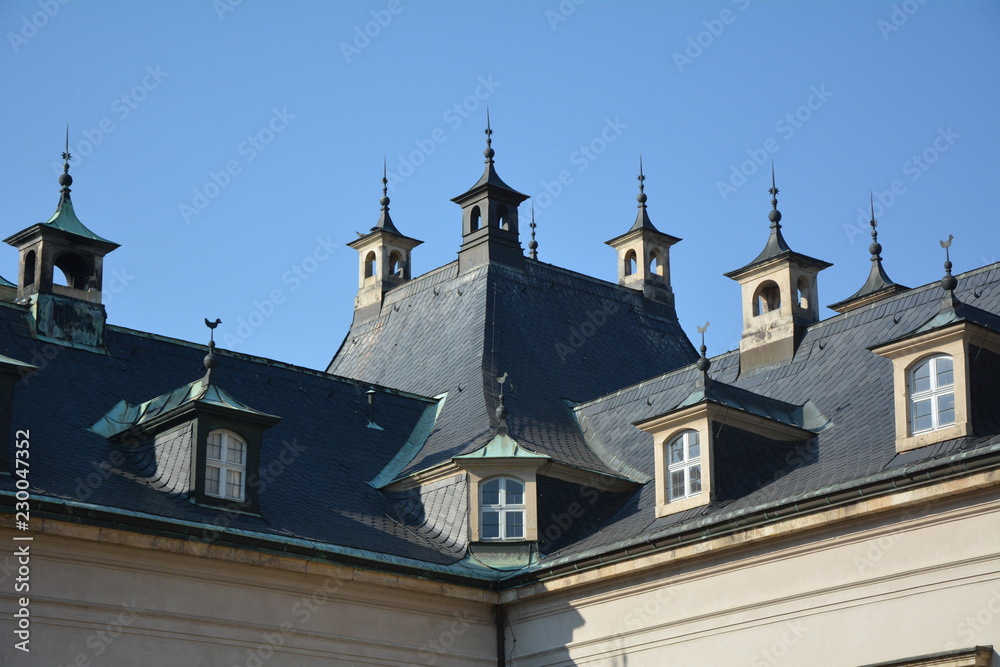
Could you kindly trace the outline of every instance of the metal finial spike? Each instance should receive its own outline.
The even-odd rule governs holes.
[[[72,158],[71,154],[69,150],[69,127],[68,122],[66,128],[65,149],[63,153],[62,152],[62,157],[64,161],[64,171],[68,171],[69,166],[68,163]]]
[[[531,208],[531,220],[530,224],[531,232],[531,238],[528,244],[529,250],[530,259],[537,260],[537,250],[538,244],[535,238],[535,230],[537,226],[534,219],[534,207],[532,201]]]
[[[772,196],[772,205],[776,207],[776,197],[779,191],[776,187],[775,175],[774,168],[774,163],[772,159],[771,171],[772,173],[772,186],[769,191]]]
[[[870,197],[871,217],[870,224],[872,228],[872,234],[874,238],[877,233],[875,229],[878,223],[876,219],[875,220],[873,201],[873,193],[870,193]]]
[[[711,362],[706,358],[707,347],[705,343],[705,333],[710,323],[706,322],[704,326],[696,327],[701,336],[700,356],[696,363],[696,368],[700,371],[701,375],[699,379],[699,385],[704,389],[708,383],[708,371],[711,366]]]
[[[485,133],[487,136],[487,146],[491,146],[491,139],[493,132],[491,128],[490,118],[489,113],[489,109],[488,106],[486,111],[487,119],[487,128],[485,129]]]
[[[644,191],[644,182],[645,178],[643,170],[642,157],[640,153],[640,171],[638,176],[640,192]]]
[[[380,203],[382,210],[387,211],[390,200],[387,194],[387,177],[386,160],[384,155],[383,162],[382,193]]]

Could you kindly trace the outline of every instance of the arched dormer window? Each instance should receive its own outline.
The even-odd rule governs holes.
[[[650,275],[658,275],[662,276],[664,270],[657,251],[654,250],[650,252],[649,269]]]
[[[686,430],[671,439],[667,445],[667,483],[668,501],[675,501],[700,494],[702,490],[702,475],[700,438],[698,432],[694,430]]]
[[[481,540],[521,540],[525,538],[525,484],[520,480],[509,477],[498,477],[480,483],[480,520],[479,531]]]
[[[391,251],[389,258],[389,275],[394,277],[401,278],[403,277],[403,264],[402,257],[398,251]]]
[[[473,232],[479,229],[481,216],[480,208],[476,206],[471,209],[470,215],[470,232]]]
[[[923,432],[937,430],[955,424],[955,395],[953,361],[950,355],[941,354],[921,359],[908,373],[908,393],[910,412],[910,431],[911,435]]]
[[[636,273],[637,267],[637,259],[635,249],[629,249],[624,256],[624,276],[630,276]]]
[[[62,272],[65,280],[64,284],[69,287],[82,290],[87,289],[88,278],[92,273],[89,269],[85,260],[77,254],[69,252],[65,252],[60,254],[53,265]]]
[[[777,284],[773,281],[768,280],[761,283],[756,289],[753,300],[753,315],[757,316],[780,309],[781,305],[780,289]]]
[[[803,277],[799,277],[797,284],[797,289],[796,302],[801,309],[808,310],[810,306],[809,295],[810,284],[807,278]]]
[[[374,251],[370,251],[365,258],[364,270],[365,274],[365,278],[369,278],[375,275],[376,263],[376,256]]]
[[[22,286],[28,286],[33,284],[35,279],[36,263],[36,254],[35,250],[31,250],[25,253],[25,257],[23,267],[23,271]]]
[[[501,204],[498,208],[498,214],[497,227],[505,231],[509,231],[509,224],[508,215],[509,215],[507,207]]]
[[[245,495],[245,480],[247,449],[246,441],[232,431],[224,430],[216,430],[209,433],[206,451],[205,482],[205,491],[207,495],[243,502]]]

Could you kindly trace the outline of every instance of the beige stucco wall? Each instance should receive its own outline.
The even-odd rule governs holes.
[[[492,599],[481,591],[283,557],[270,557],[256,564],[235,561],[245,557],[229,549],[200,555],[174,552],[178,544],[159,540],[171,550],[155,549],[157,541],[147,537],[139,547],[95,541],[96,529],[63,525],[58,532],[86,534],[86,538],[39,532],[31,543],[31,654],[14,650],[11,615],[15,609],[13,546],[0,554],[0,664],[42,666],[215,667],[367,665],[387,666],[436,664],[444,666],[495,665],[496,634]],[[13,530],[0,529],[0,545],[12,545]]]
[[[995,492],[979,492],[933,506],[921,502],[864,520],[850,520],[833,530],[812,529],[807,534],[749,540],[743,547],[726,549],[720,542],[718,556],[708,544],[692,547],[690,557],[616,577],[613,566],[584,591],[567,589],[532,595],[507,605],[515,643],[511,665],[581,665],[631,667],[672,665],[767,666],[855,666],[980,645],[1000,646],[1000,503]]]

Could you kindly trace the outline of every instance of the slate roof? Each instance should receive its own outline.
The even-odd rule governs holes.
[[[640,292],[526,258],[523,271],[498,264],[484,265],[459,276],[457,262],[404,284],[387,293],[380,317],[354,325],[327,371],[428,396],[447,395],[436,429],[397,477],[422,470],[477,449],[493,438],[499,385],[494,378],[506,373],[509,435],[527,449],[573,467],[628,477],[628,468],[584,439],[566,404],[587,401],[656,374],[693,362],[697,355],[677,321],[673,308],[645,299]]]
[[[193,503],[186,482],[190,476],[191,434],[181,429],[164,443],[145,442],[133,447],[119,445],[88,429],[122,400],[136,407],[156,396],[166,400],[180,392],[187,396],[190,382],[202,375],[205,347],[110,325],[106,331],[107,354],[43,343],[33,338],[27,325],[27,308],[0,302],[0,354],[39,366],[39,370],[16,384],[12,420],[15,428],[30,428],[32,495],[48,499],[73,515],[83,508],[107,508],[124,523],[136,515],[155,517],[184,526],[189,539],[209,539],[207,527],[224,532],[250,534],[314,549],[361,550],[372,557],[415,560],[429,568],[453,563],[461,558],[446,541],[434,540],[418,527],[405,524],[394,501],[368,484],[407,441],[425,413],[437,408],[433,400],[382,388],[375,394],[377,428],[369,428],[366,390],[370,386],[265,359],[217,350],[213,381],[237,402],[249,404],[283,419],[264,433],[261,466],[260,516],[231,513]],[[0,474],[0,490],[14,491],[14,478]],[[212,524],[222,513],[224,529]]]
[[[721,424],[716,424],[719,447],[715,455],[719,499],[709,505],[659,519],[655,518],[655,487],[649,483],[634,493],[619,510],[591,534],[549,557],[557,562],[618,545],[711,524],[768,507],[779,507],[843,487],[857,486],[876,477],[900,474],[914,466],[1000,450],[1000,408],[996,407],[1000,389],[1000,356],[974,345],[972,351],[973,435],[899,454],[895,450],[892,362],[871,352],[870,348],[904,336],[939,313],[943,293],[937,281],[809,326],[792,362],[749,375],[739,376],[739,352],[728,352],[713,359],[710,374],[713,379],[784,403],[799,404],[808,399],[831,423],[820,433],[797,442],[779,443]],[[577,407],[575,413],[589,435],[650,476],[653,472],[653,436],[639,431],[632,424],[673,410],[692,393],[699,373],[693,365],[649,380]],[[991,314],[1000,313],[1000,262],[960,276],[956,295],[969,311]]]

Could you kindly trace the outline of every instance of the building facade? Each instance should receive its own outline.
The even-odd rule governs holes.
[[[358,252],[358,290],[352,326],[324,372],[216,349],[212,321],[206,346],[110,325],[101,297],[103,257],[119,246],[88,229],[73,209],[67,161],[56,214],[5,239],[19,251],[18,280],[0,285],[0,425],[8,431],[0,461],[2,591],[4,665],[676,665],[995,666],[1000,606],[1000,263],[952,275],[910,290],[887,277],[872,219],[871,274],[857,293],[830,306],[840,314],[820,320],[819,274],[831,264],[792,250],[785,239],[774,185],[765,249],[747,264],[726,274],[740,285],[744,329],[739,349],[709,357],[704,342],[696,349],[677,321],[669,252],[681,239],[656,228],[649,213],[642,174],[633,226],[609,241],[619,266],[616,284],[538,261],[534,238],[522,249],[519,208],[527,198],[499,178],[489,129],[483,174],[456,202],[461,243],[456,261],[416,277],[410,268],[418,244],[393,222],[385,189],[377,224],[348,245]]]

